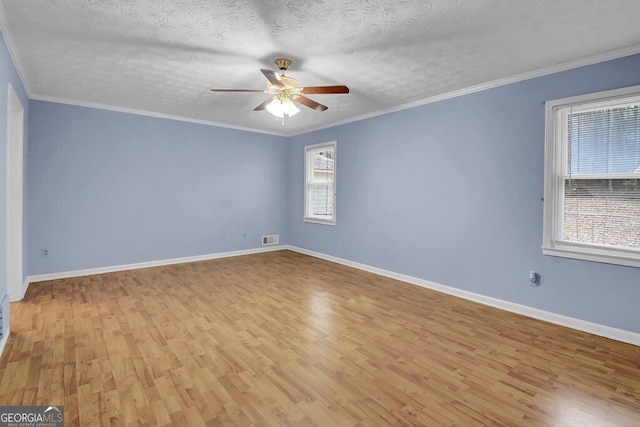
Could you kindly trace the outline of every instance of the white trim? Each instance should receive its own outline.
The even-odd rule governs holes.
[[[559,177],[566,179],[571,178],[575,180],[596,180],[607,179],[630,180],[635,180],[640,179],[640,172],[636,172],[632,173],[611,173],[589,174],[575,173],[571,175],[565,174]]]
[[[83,101],[71,100],[34,94],[30,98],[39,100],[64,103],[68,104],[151,116],[229,128],[286,137],[291,137],[305,134],[371,118],[416,107],[466,95],[556,73],[634,55],[640,53],[640,45],[616,50],[602,54],[563,63],[487,82],[417,100],[364,114],[295,132],[276,133],[253,128],[238,127],[221,123],[211,122],[137,110],[90,103]]]
[[[8,82],[7,87],[6,156],[6,283],[7,292],[10,296],[12,301],[18,301],[17,297],[21,297],[23,276],[24,216],[24,145],[24,107],[12,84]]]
[[[26,292],[30,283],[30,277],[28,276],[24,278],[20,291],[17,298],[15,299],[11,298],[11,295],[9,295],[10,299],[10,302],[15,302],[20,301],[25,298],[24,297],[26,294]]]
[[[562,326],[600,336],[635,345],[640,346],[640,333],[620,329],[586,321],[503,300],[436,283],[429,281],[356,262],[289,245],[286,248],[292,251],[333,262],[419,286],[511,312]]]
[[[545,255],[596,262],[618,265],[633,267],[640,267],[640,259],[636,253],[629,253],[628,257],[624,254],[629,252],[623,249],[599,247],[595,245],[588,249],[589,245],[567,244],[564,242],[552,242],[551,247],[543,247],[541,252]]]
[[[10,334],[10,330],[7,328],[6,332],[0,342],[0,357],[2,357],[4,350],[5,347],[8,341],[9,336]]]
[[[303,221],[313,223],[336,226],[337,202],[337,140],[327,142],[308,145],[304,146],[304,170]],[[334,167],[333,172],[333,208],[332,217],[329,219],[325,219],[307,215],[309,200],[308,187],[313,184],[309,182],[313,174],[313,167],[310,152],[326,148],[330,148],[333,149],[333,163]],[[311,164],[311,168],[309,168],[309,164]]]
[[[310,128],[296,132],[276,133],[253,128],[238,127],[231,125],[186,118],[139,110],[116,107],[76,100],[71,100],[32,93],[29,82],[23,69],[21,60],[9,27],[4,9],[0,0],[0,30],[3,35],[11,57],[28,97],[32,99],[110,110],[202,124],[286,137],[291,137],[383,115],[473,93],[551,74],[629,56],[640,53],[640,45],[637,45],[615,50],[601,54],[562,63],[471,86],[461,89],[417,100],[396,106]]]
[[[132,108],[109,105],[95,102],[91,102],[44,95],[33,94],[29,99],[63,104],[125,113],[178,121],[230,129],[254,133],[266,134],[284,137],[289,137],[284,133],[274,132],[261,129],[239,126],[217,122],[191,118],[181,116],[136,109]]]
[[[291,137],[305,134],[383,115],[462,96],[552,74],[633,55],[640,53],[640,44],[628,48],[620,49],[602,54],[567,62],[483,83],[425,98],[341,120],[295,132],[274,132],[248,127],[242,127],[221,123],[182,117],[122,107],[111,106],[103,104],[36,94],[27,91],[30,99],[108,110],[188,122],[272,135],[287,137]],[[14,57],[16,68],[20,70],[17,62]],[[23,83],[26,89],[25,79]]]
[[[0,299],[0,304],[5,304],[6,299],[6,311],[3,311],[3,317],[2,322],[4,326],[3,334],[3,338],[0,342],[0,358],[2,355],[5,347],[8,341],[10,334],[10,323],[11,317],[10,313],[11,309],[10,306],[11,300],[10,302],[10,297],[5,295],[1,301]]]
[[[26,74],[23,70],[21,58],[10,31],[5,11],[1,1],[0,2],[0,31],[2,34],[8,49],[11,58],[28,98],[32,98],[32,93],[30,90],[30,85]]]
[[[584,94],[568,97],[550,100],[546,101],[546,105],[550,104],[555,107],[560,107],[586,103],[595,103],[599,101],[606,101],[605,104],[611,104],[611,102],[617,98],[625,97],[629,96],[640,95],[640,85],[636,85],[634,86],[630,86],[609,90]]]
[[[326,220],[316,219],[305,217],[303,217],[303,221],[309,223],[319,224],[324,225],[335,226],[336,224],[335,218],[334,220]]]
[[[543,236],[542,251],[544,255],[635,267],[640,267],[640,251],[632,248],[612,247],[565,241],[562,234],[562,223],[564,208],[564,188],[568,165],[567,144],[566,140],[568,116],[573,106],[578,106],[578,111],[588,110],[595,106],[605,107],[620,104],[621,100],[633,99],[635,105],[640,95],[640,85],[546,101],[545,106],[545,135]],[[632,174],[604,174],[602,175],[576,175],[576,179],[600,179],[605,178],[620,179],[638,179],[640,175]]]
[[[22,287],[22,294],[20,298],[20,300],[22,300],[26,294],[26,292],[30,283],[29,280],[29,276],[25,277]]]
[[[562,63],[519,74],[471,86],[457,90],[409,102],[404,104],[341,120],[324,125],[307,129],[296,133],[290,134],[287,136],[295,136],[367,119],[420,106],[433,103],[511,84],[556,73],[634,55],[640,53],[640,45],[636,45],[630,47],[616,50],[602,54]]]
[[[169,259],[104,267],[44,274],[33,275],[28,277],[28,282],[31,283],[52,280],[85,276],[139,269],[177,264],[187,263],[201,261],[261,253],[287,249],[283,244],[277,246],[265,247],[209,254]]]

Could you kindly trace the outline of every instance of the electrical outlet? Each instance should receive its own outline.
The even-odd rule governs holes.
[[[47,257],[49,256],[49,252],[48,249],[44,249],[44,247],[41,251],[42,257]]]
[[[529,276],[529,281],[531,286],[535,286],[536,287],[540,286],[541,281],[541,277],[538,273],[534,271],[530,271]]]

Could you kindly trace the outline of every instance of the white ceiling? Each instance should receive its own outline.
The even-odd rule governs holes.
[[[31,98],[146,112],[278,134],[291,135],[422,102],[430,98],[493,81],[557,65],[618,51],[606,57],[640,52],[639,0],[276,0],[2,0],[2,30]],[[267,88],[259,68],[277,69],[272,60],[283,55],[295,61],[287,74],[296,77],[302,86],[345,84],[352,90],[349,95],[309,95],[330,108],[325,113],[302,107],[301,113],[287,120],[284,126],[265,111],[256,112],[252,109],[266,99],[267,94],[224,94],[208,92],[210,88]]]

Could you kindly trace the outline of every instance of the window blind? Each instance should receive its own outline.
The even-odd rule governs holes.
[[[334,169],[333,149],[323,149],[311,152],[312,160],[312,177],[310,181],[312,196],[312,215],[322,217],[331,217],[333,214],[334,192],[333,194]]]
[[[567,116],[566,153],[566,171],[564,187],[563,239],[572,242],[633,248],[640,248],[640,99],[630,101],[623,104],[582,106],[578,109],[571,108]]]

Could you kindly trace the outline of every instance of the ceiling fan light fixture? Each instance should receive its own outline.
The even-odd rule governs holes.
[[[266,110],[274,116],[279,118],[283,118],[284,114],[280,100],[276,97],[272,97],[274,98],[265,106]]]
[[[286,115],[288,117],[292,117],[300,111],[295,105],[291,99],[287,97],[277,98],[279,97],[274,97],[265,107],[267,111],[276,117],[282,118]]]
[[[291,117],[298,113],[301,110],[299,110],[291,99],[287,97],[282,99],[281,103],[284,114],[285,114],[289,117]]]

